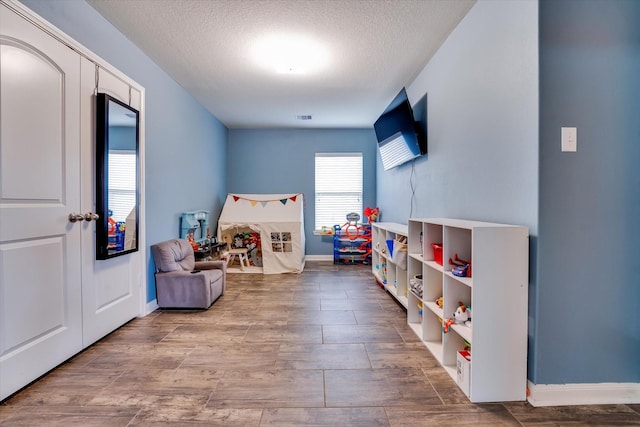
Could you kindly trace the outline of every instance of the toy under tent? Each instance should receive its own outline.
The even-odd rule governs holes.
[[[303,207],[304,203],[302,194],[228,194],[218,222],[218,240],[227,243],[230,249],[239,248],[246,248],[250,266],[244,270],[236,269],[231,265],[230,271],[261,272],[265,274],[298,273],[303,272],[305,261],[305,244]]]

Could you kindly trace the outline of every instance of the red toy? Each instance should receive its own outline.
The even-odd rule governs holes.
[[[374,208],[366,207],[363,212],[364,216],[368,217],[370,223],[372,222],[376,222],[379,217],[379,209],[378,207]]]

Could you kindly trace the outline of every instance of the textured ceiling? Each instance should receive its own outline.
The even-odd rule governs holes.
[[[315,128],[370,127],[401,88],[413,80],[472,6],[476,0],[86,0],[92,6],[140,48],[229,128],[310,127]],[[326,53],[326,66],[302,74],[281,74],[258,65],[252,54],[259,39],[273,35],[288,36],[300,41],[320,43]],[[297,115],[312,115],[312,120],[299,121]]]

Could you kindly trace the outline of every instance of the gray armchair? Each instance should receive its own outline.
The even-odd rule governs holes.
[[[195,261],[194,252],[189,242],[179,239],[175,239],[152,245],[151,250],[156,268],[155,277],[158,305],[162,308],[197,308],[206,309],[219,297],[224,293],[226,282],[226,263],[222,261]]]

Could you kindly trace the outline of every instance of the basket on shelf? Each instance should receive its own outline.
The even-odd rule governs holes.
[[[434,260],[436,263],[442,266],[443,264],[443,258],[442,251],[443,247],[441,243],[432,243],[431,245],[433,250]]]
[[[409,283],[411,290],[414,294],[420,298],[422,298],[423,292],[423,284],[422,275],[417,275],[413,277],[415,278],[410,279]]]

